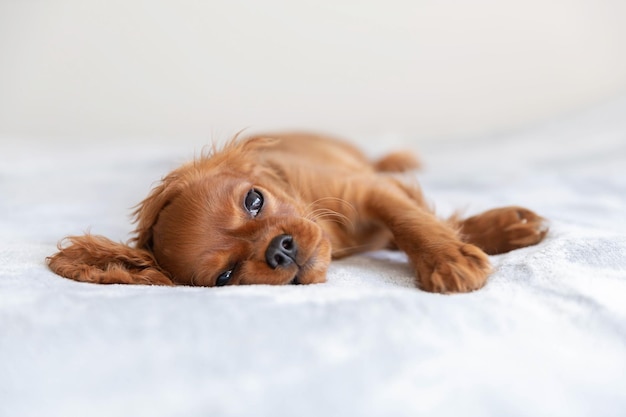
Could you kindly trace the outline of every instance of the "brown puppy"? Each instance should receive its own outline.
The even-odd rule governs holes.
[[[419,288],[435,292],[464,292],[478,289],[484,285],[490,270],[487,254],[498,254],[540,242],[547,233],[544,220],[533,212],[519,207],[508,207],[491,210],[464,220],[457,218],[442,221],[433,215],[416,183],[410,185],[391,174],[417,168],[417,161],[407,154],[395,153],[373,163],[354,147],[333,139],[310,134],[277,134],[235,140],[223,148],[174,170],[161,181],[135,211],[136,229],[131,245],[116,243],[100,236],[68,237],[69,245],[59,245],[59,252],[48,258],[49,267],[58,274],[78,281],[109,283],[216,286],[246,284],[324,283],[330,259],[382,248],[398,248],[406,253],[416,270],[416,283]]]

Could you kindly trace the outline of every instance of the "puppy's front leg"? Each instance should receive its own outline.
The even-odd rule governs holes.
[[[455,292],[469,292],[480,288],[484,285],[491,270],[487,255],[476,246],[462,242],[454,229],[434,216],[428,209],[409,197],[403,190],[392,182],[381,181],[372,186],[371,182],[367,188],[370,192],[360,200],[366,208],[366,212],[372,218],[386,225],[393,234],[397,246],[407,254],[417,271],[417,284],[421,289],[432,292],[450,293]]]

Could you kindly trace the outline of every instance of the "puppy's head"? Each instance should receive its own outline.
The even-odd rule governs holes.
[[[152,253],[159,268],[163,270],[177,283],[192,285],[213,286],[244,284],[278,284],[323,282],[330,259],[330,243],[319,226],[307,217],[306,206],[277,170],[259,163],[260,152],[272,146],[273,141],[269,139],[254,139],[243,142],[233,142],[220,151],[201,158],[170,173],[138,207],[135,213],[137,224],[135,245]]]

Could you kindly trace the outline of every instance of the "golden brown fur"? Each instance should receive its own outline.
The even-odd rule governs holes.
[[[437,292],[467,292],[483,287],[491,269],[487,255],[501,253],[540,242],[547,232],[543,219],[529,210],[518,207],[499,208],[466,219],[454,218],[444,221],[437,218],[426,203],[418,185],[405,182],[393,174],[416,168],[419,163],[408,153],[394,153],[372,163],[351,145],[327,137],[299,133],[258,136],[233,141],[222,149],[188,163],[168,174],[135,210],[136,230],[130,245],[113,242],[103,237],[90,235],[70,237],[48,261],[50,268],[62,276],[85,282],[170,285],[305,284],[324,282],[331,259],[371,250],[394,247],[406,252],[416,271],[416,285],[423,290]]]

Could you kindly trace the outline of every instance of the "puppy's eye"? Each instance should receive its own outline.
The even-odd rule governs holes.
[[[245,198],[244,205],[246,210],[254,217],[256,217],[262,208],[264,201],[262,194],[258,190],[252,189],[247,194]]]
[[[223,286],[229,283],[230,280],[232,276],[234,269],[230,269],[221,273],[218,277],[217,277],[215,286]]]

